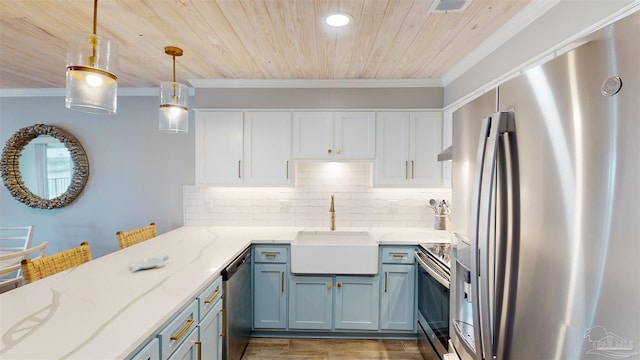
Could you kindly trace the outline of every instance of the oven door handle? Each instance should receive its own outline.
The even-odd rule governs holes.
[[[450,281],[448,281],[443,277],[435,271],[425,262],[421,258],[418,251],[415,251],[415,257],[419,264],[421,268],[431,275],[432,277],[442,285],[448,289],[450,289]]]

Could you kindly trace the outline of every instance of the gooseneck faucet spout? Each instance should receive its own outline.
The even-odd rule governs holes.
[[[329,211],[331,214],[331,224],[330,229],[331,231],[335,231],[336,229],[335,221],[336,217],[335,212],[335,206],[334,195],[332,192],[331,197],[331,202]]]

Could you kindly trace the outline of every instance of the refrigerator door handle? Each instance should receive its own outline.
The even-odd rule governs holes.
[[[471,269],[471,287],[473,312],[473,328],[474,350],[476,359],[483,360],[483,353],[481,336],[482,330],[480,321],[479,294],[479,285],[478,281],[479,277],[479,225],[482,208],[481,196],[482,192],[484,178],[483,173],[485,167],[487,143],[492,121],[491,117],[487,117],[482,120],[476,160],[476,172],[475,172],[473,189],[472,220],[471,247],[470,265]]]
[[[485,139],[486,133],[482,131],[483,137],[480,144],[484,144],[484,149],[479,149],[478,156],[483,153],[482,161],[478,165],[481,178],[477,183],[477,212],[475,219],[476,238],[473,243],[475,247],[474,256],[476,264],[472,268],[472,285],[476,284],[475,289],[472,288],[474,309],[474,325],[478,327],[474,332],[477,345],[476,359],[494,359],[496,353],[494,320],[496,315],[491,296],[491,287],[494,283],[494,271],[490,268],[493,261],[490,257],[492,247],[490,243],[492,231],[492,211],[495,207],[492,204],[496,182],[497,155],[499,147],[500,135],[514,129],[511,113],[505,112],[500,112],[495,114],[490,118],[489,133]]]
[[[497,359],[506,358],[511,342],[513,314],[514,314],[516,282],[517,282],[520,229],[520,217],[519,170],[517,146],[517,136],[515,130],[513,113],[509,113],[506,128],[499,144],[498,161],[499,161],[498,174],[497,200],[499,204],[497,216],[499,220],[496,225],[495,267],[496,267],[495,291],[494,350]]]

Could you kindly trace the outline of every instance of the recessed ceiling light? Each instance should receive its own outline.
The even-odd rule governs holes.
[[[328,14],[325,18],[325,23],[326,23],[330,26],[336,27],[340,27],[345,26],[350,23],[351,19],[351,15],[344,13],[330,13],[332,14]]]

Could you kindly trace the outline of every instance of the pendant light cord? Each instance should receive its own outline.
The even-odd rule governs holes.
[[[97,35],[97,16],[98,0],[94,0],[94,7],[93,26],[93,34],[96,35]]]
[[[175,54],[172,56],[173,60],[173,81],[175,84],[176,80],[176,58]]]

